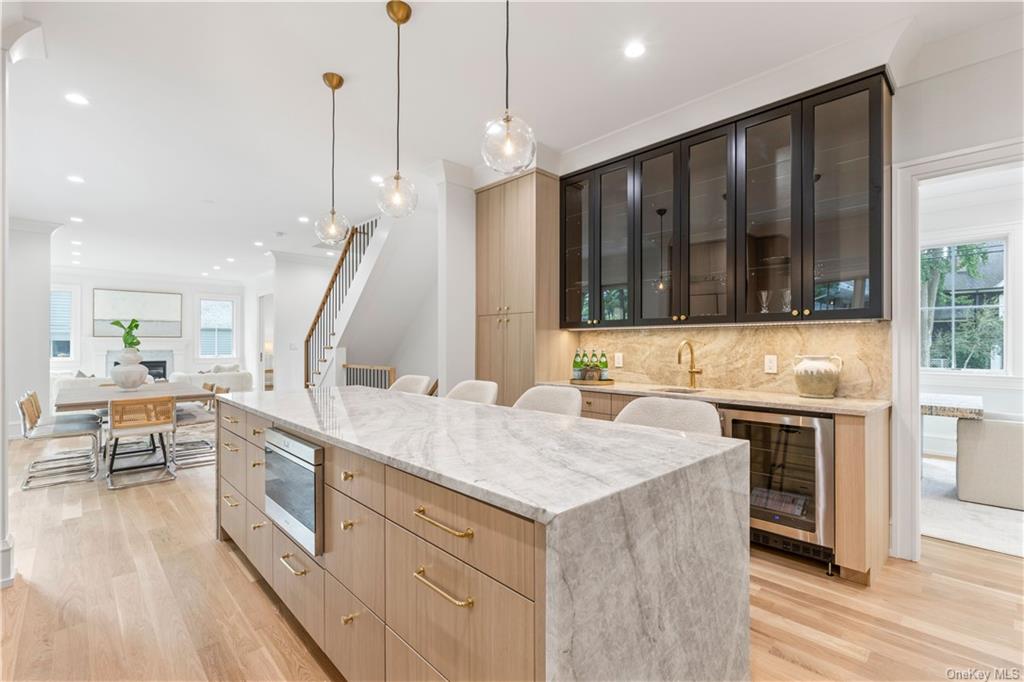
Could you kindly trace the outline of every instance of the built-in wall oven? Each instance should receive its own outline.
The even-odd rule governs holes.
[[[265,431],[265,491],[264,508],[268,517],[308,553],[315,556],[323,553],[323,518],[324,496],[323,467],[323,448],[271,427]]]
[[[782,414],[749,410],[722,409],[724,435],[750,442],[750,487],[751,537],[753,541],[831,562],[834,555],[835,516],[834,449],[834,425],[831,416],[819,415]]]

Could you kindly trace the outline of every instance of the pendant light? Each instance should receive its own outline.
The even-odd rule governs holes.
[[[660,291],[665,290],[665,284],[663,279],[664,267],[664,243],[663,220],[668,209],[660,208],[655,211],[659,218],[659,272],[658,281],[655,288]]]
[[[377,198],[377,206],[384,214],[396,218],[405,217],[413,213],[417,205],[418,197],[415,185],[401,175],[399,170],[400,164],[400,63],[401,51],[400,46],[401,26],[411,18],[411,6],[402,0],[390,0],[386,6],[388,16],[396,25],[397,44],[396,57],[396,88],[395,157],[395,174],[381,184]]]
[[[505,65],[505,109],[503,114],[486,124],[481,151],[485,163],[494,170],[507,175],[519,172],[525,169],[533,162],[536,152],[536,141],[531,127],[521,118],[513,116],[509,110],[509,27],[510,1],[506,0]]]
[[[335,210],[335,141],[336,137],[335,128],[336,92],[344,84],[344,79],[338,73],[328,72],[323,74],[323,81],[332,92],[331,123],[331,207],[329,212],[317,219],[314,225],[316,235],[321,242],[330,246],[337,246],[345,240],[351,227],[351,223],[344,215],[338,216]]]

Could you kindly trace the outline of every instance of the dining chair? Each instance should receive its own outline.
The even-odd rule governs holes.
[[[626,423],[720,436],[722,435],[721,421],[718,411],[712,404],[698,400],[657,397],[641,397],[630,402],[620,411],[614,421],[618,423]]]
[[[109,404],[109,419],[107,427],[108,469],[106,477],[108,489],[112,490],[172,480],[177,478],[171,468],[175,443],[176,427],[175,398],[169,396],[111,400]],[[115,464],[118,457],[117,451],[120,438],[141,437],[157,438],[163,456],[160,462],[146,461],[117,468]],[[122,484],[115,484],[114,474],[143,470],[162,468],[162,474],[156,478]],[[134,452],[130,454],[122,453],[121,458],[148,457],[154,454],[149,452]],[[170,457],[165,435],[171,440]]]
[[[496,404],[499,387],[497,383],[491,381],[479,380],[466,380],[459,383],[449,391],[445,398],[479,403],[489,405]]]
[[[79,419],[75,420],[44,418],[38,408],[38,398],[25,394],[18,401],[22,437],[30,441],[88,437],[92,442],[92,448],[61,451],[55,454],[38,457],[27,465],[25,478],[21,486],[22,490],[46,487],[55,485],[93,480],[98,472],[98,454],[100,446],[100,424],[98,420]]]
[[[534,386],[523,393],[518,400],[514,403],[513,408],[539,411],[572,416],[581,416],[582,396],[578,389],[567,386]]]
[[[388,389],[394,391],[415,394],[426,395],[430,395],[432,391],[436,391],[436,382],[431,377],[423,375],[403,375],[396,379],[394,383]]]

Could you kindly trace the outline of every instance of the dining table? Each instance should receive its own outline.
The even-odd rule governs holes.
[[[213,392],[186,382],[155,382],[144,384],[135,390],[122,390],[113,383],[107,384],[76,386],[66,386],[58,390],[54,404],[56,412],[84,411],[106,408],[111,400],[153,397],[172,397],[178,402],[196,402],[209,400],[214,398]]]

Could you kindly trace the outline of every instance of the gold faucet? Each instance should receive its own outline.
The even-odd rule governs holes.
[[[689,350],[690,359],[688,372],[689,374],[689,388],[697,388],[697,375],[702,374],[703,370],[696,368],[695,362],[694,349],[692,343],[688,340],[683,340],[679,345],[677,349],[677,364],[683,365],[683,348],[687,347]]]

